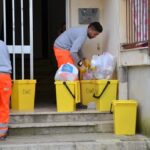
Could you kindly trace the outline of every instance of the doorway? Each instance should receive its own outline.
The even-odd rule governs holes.
[[[65,24],[66,18],[66,0],[33,0],[33,36],[34,70],[34,77],[37,81],[35,99],[35,106],[47,105],[48,106],[56,102],[55,89],[54,80],[54,76],[57,69],[57,63],[54,56],[53,49],[53,44],[58,35],[58,31],[63,24]],[[15,0],[14,2],[15,8],[14,6],[15,22],[15,45],[20,45],[21,43],[21,0]],[[6,21],[7,19],[6,26],[6,39],[7,45],[13,45],[12,26],[13,26],[12,19],[12,0],[6,0]],[[23,0],[24,12],[24,17],[23,15],[24,23],[24,45],[30,45],[30,32],[29,23],[30,25],[29,18],[30,17],[29,10],[29,5],[32,0]],[[17,68],[15,73],[16,75],[16,79],[21,79],[21,62],[22,58],[20,54],[15,54],[15,58],[16,63],[15,67]],[[4,24],[3,19],[3,0],[0,0],[0,35],[1,39],[4,39],[4,33],[3,28]],[[25,79],[30,79],[30,56],[27,54],[25,54],[25,62],[24,66],[25,72]]]
[[[59,33],[61,27],[65,24],[66,18],[66,0],[37,0],[33,0],[33,24],[34,32],[33,30],[34,42],[34,75],[36,80],[37,78],[37,85],[35,103],[36,107],[43,107],[55,104],[56,102],[55,88],[54,81],[54,76],[57,69],[57,63],[54,55],[53,48],[53,44]]]

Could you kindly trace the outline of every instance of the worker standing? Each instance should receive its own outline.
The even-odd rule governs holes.
[[[2,41],[0,39],[0,140],[3,140],[7,135],[8,130],[9,116],[9,108],[10,98],[12,86],[11,77],[11,73],[12,69],[10,59],[9,53],[6,44]]]
[[[55,40],[54,45],[54,51],[58,65],[59,68],[62,64],[69,63],[73,64],[80,68],[84,68],[84,65],[83,60],[78,54],[78,53],[81,49],[87,38],[92,39],[94,38],[101,33],[103,29],[101,24],[98,22],[93,22],[89,24],[88,27],[74,27],[69,29],[64,32]]]

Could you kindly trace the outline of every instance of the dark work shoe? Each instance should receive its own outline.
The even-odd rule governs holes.
[[[4,134],[6,135],[0,136],[0,141],[5,140],[7,136],[7,134]]]
[[[79,103],[76,105],[77,109],[87,109],[87,106],[83,105],[80,103]]]

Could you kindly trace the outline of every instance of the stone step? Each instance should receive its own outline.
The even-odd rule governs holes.
[[[53,111],[45,112],[39,111],[41,112],[29,112],[11,113],[10,116],[10,124],[30,123],[46,123],[65,122],[76,122],[97,121],[112,121],[113,119],[113,115],[107,112],[99,112],[92,110],[80,110],[75,112],[69,113],[60,113]]]
[[[150,139],[142,135],[128,136],[117,136],[112,133],[113,134],[107,133],[77,133],[73,134],[65,134],[61,135],[57,134],[51,135],[21,136],[8,136],[6,140],[2,141],[0,141],[0,150],[149,150],[150,148]]]
[[[9,131],[10,135],[44,135],[55,134],[78,133],[98,133],[96,132],[105,133],[112,133],[113,131],[113,121],[90,121],[88,122],[67,122],[49,123],[33,123],[13,124],[9,124]]]

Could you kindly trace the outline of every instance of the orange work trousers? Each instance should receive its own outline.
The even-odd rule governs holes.
[[[9,74],[1,73],[0,74],[0,137],[6,134],[8,130],[9,115],[9,111],[10,97],[12,89],[12,87],[11,76]]]
[[[69,64],[74,64],[74,61],[71,56],[70,51],[58,48],[54,47],[54,51],[56,59],[58,64],[58,69],[62,64],[71,63]]]

